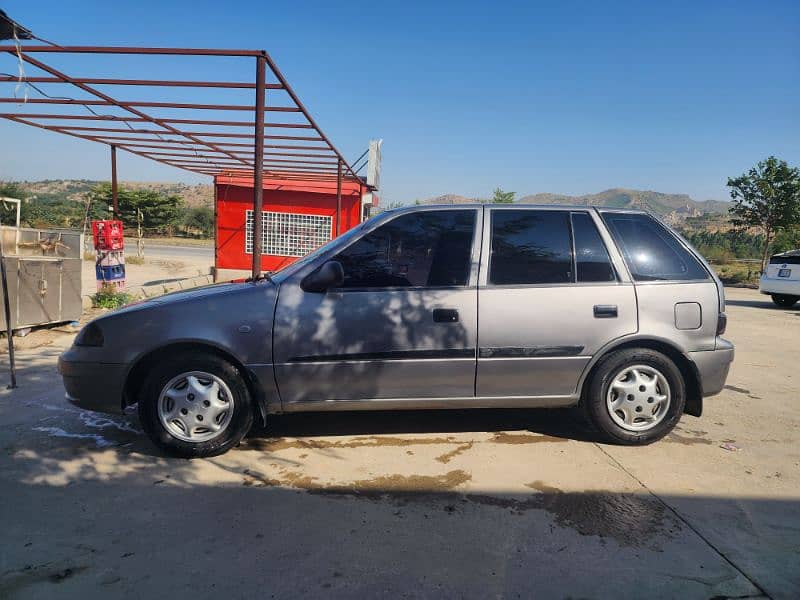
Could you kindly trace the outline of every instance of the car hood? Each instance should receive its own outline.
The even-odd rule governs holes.
[[[216,297],[245,290],[251,288],[254,284],[250,282],[232,282],[228,283],[218,283],[186,290],[173,292],[150,299],[131,303],[114,311],[107,316],[120,315],[133,312],[203,299]],[[259,282],[254,285],[273,285],[268,282]]]

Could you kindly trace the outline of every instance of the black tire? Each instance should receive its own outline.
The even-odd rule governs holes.
[[[660,352],[643,348],[633,348],[613,352],[601,359],[594,370],[590,380],[585,384],[583,396],[581,401],[584,414],[592,428],[603,437],[603,441],[623,445],[645,445],[661,439],[673,429],[683,415],[686,399],[686,386],[681,372],[672,360]],[[639,432],[630,431],[617,424],[611,416],[605,400],[613,377],[627,366],[646,365],[658,370],[665,378],[670,389],[670,403],[663,420],[650,429]]]
[[[800,297],[791,295],[779,294],[772,294],[771,297],[775,305],[782,308],[790,308],[796,304]]]
[[[138,409],[141,425],[152,441],[160,448],[170,454],[185,458],[208,457],[222,454],[238,444],[249,431],[253,422],[253,404],[249,390],[242,375],[236,367],[219,356],[205,352],[184,352],[158,363],[148,374],[138,400]],[[179,439],[169,432],[161,422],[158,415],[158,403],[161,392],[170,380],[179,375],[191,371],[202,371],[219,377],[229,388],[233,397],[233,413],[227,426],[218,436],[208,441],[192,442]]]

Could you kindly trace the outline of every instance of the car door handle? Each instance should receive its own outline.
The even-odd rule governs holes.
[[[438,308],[433,310],[433,321],[437,323],[450,323],[459,321],[459,314],[457,309],[451,309]]]
[[[596,305],[593,307],[594,317],[597,318],[618,318],[618,309],[617,305]]]

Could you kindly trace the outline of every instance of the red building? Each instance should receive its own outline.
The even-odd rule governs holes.
[[[377,198],[366,184],[348,179],[342,180],[340,213],[337,209],[337,183],[335,179],[265,179],[263,185],[263,227],[261,269],[265,271],[276,271],[357,225],[368,216],[369,207],[377,205]],[[215,280],[220,281],[249,276],[251,271],[253,246],[253,175],[230,173],[215,176],[215,201],[216,219],[215,242]]]

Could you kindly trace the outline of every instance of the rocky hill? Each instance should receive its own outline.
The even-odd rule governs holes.
[[[30,195],[49,200],[79,200],[96,185],[102,182],[90,180],[44,180],[40,181],[22,181],[17,183]],[[161,183],[119,181],[120,186],[137,189],[152,189],[168,195],[179,195],[188,206],[213,206],[213,185],[207,184]]]
[[[690,217],[698,217],[711,214],[726,214],[730,203],[716,200],[696,201],[686,194],[669,194],[660,192],[615,188],[598,193],[579,196],[547,193],[539,193],[520,197],[514,202],[537,204],[557,204],[610,207],[615,208],[638,208],[651,210],[662,216],[666,220],[674,224],[681,223]],[[461,204],[483,201],[476,198],[469,198],[453,194],[448,194],[420,201],[423,204]]]
[[[446,194],[427,199],[418,201],[421,204],[462,204],[479,203],[485,201],[479,198],[470,198],[454,194]]]

